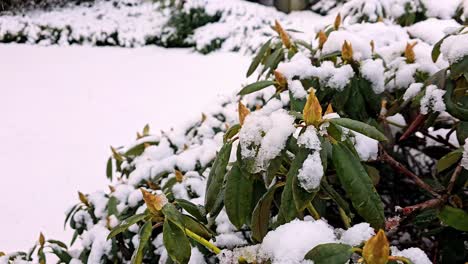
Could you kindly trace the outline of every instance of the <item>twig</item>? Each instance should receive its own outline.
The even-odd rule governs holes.
[[[402,141],[406,139],[411,135],[418,130],[420,126],[424,123],[427,118],[427,116],[422,114],[418,114],[418,115],[409,126],[407,129],[399,139],[399,141]]]
[[[449,196],[445,195],[444,196],[437,198],[431,199],[421,203],[415,205],[409,206],[402,208],[402,211],[403,215],[408,215],[412,213],[417,210],[421,210],[438,207],[444,203],[445,203],[448,197]]]
[[[452,191],[455,183],[462,170],[462,166],[459,163],[455,170],[450,179],[449,182],[447,189],[447,193],[450,194],[451,194]]]
[[[423,135],[434,140],[435,141],[445,145],[453,149],[457,149],[457,147],[452,144],[447,140],[441,137],[437,137],[433,136],[426,132],[422,131],[420,131]]]
[[[387,163],[399,172],[409,178],[417,185],[428,192],[435,197],[440,197],[440,196],[431,186],[426,183],[420,178],[397,161],[392,157],[381,147],[381,155],[380,159],[385,162]]]

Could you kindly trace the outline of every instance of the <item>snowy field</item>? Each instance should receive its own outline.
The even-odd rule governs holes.
[[[204,56],[182,49],[165,49],[153,47],[133,49],[76,47],[46,47],[19,45],[0,45],[0,71],[1,75],[0,118],[1,122],[0,137],[0,165],[2,169],[0,193],[0,208],[2,217],[0,227],[0,250],[9,252],[20,249],[28,249],[36,240],[41,230],[46,236],[69,242],[71,232],[63,232],[64,211],[78,201],[77,191],[90,192],[105,188],[107,181],[105,177],[105,162],[110,153],[109,145],[118,146],[133,142],[137,130],[149,123],[153,131],[181,125],[187,121],[201,116],[201,111],[216,100],[217,95],[233,93],[244,81],[244,73],[251,59],[232,53],[220,53]]]

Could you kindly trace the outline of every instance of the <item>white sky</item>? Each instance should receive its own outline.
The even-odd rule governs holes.
[[[78,201],[77,191],[88,192],[107,188],[108,183],[105,177],[105,164],[109,154],[109,147],[127,144],[134,140],[136,131],[140,131],[147,122],[153,130],[180,125],[194,117],[199,117],[204,108],[215,101],[217,94],[229,94],[240,87],[250,60],[237,54],[221,53],[204,56],[185,50],[152,47],[133,49],[78,47],[48,47],[13,45],[0,45],[0,251],[27,250],[37,240],[40,230],[49,238],[61,239],[68,244],[71,236],[70,228],[67,233],[63,231],[64,211]]]

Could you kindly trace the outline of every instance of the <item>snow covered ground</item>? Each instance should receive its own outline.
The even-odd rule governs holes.
[[[118,146],[133,142],[136,131],[148,123],[153,131],[180,125],[193,118],[199,118],[202,110],[214,102],[218,94],[229,94],[240,87],[250,59],[234,53],[217,53],[205,56],[182,49],[165,49],[153,47],[132,49],[77,47],[47,47],[19,45],[0,45],[0,73],[1,79],[0,94],[0,165],[2,169],[0,191],[0,251],[26,250],[37,240],[40,230],[49,238],[61,239],[68,243],[71,235],[63,231],[64,211],[78,200],[77,191],[90,192],[104,188],[107,183],[105,176],[105,162],[110,153],[109,145]]]

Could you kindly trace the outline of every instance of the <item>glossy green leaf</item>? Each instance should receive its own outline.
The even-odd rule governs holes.
[[[175,199],[176,203],[186,211],[198,220],[204,223],[207,223],[206,215],[205,210],[203,206],[197,205],[191,202],[184,199]]]
[[[124,220],[110,232],[107,238],[108,239],[110,239],[123,232],[129,228],[132,225],[140,221],[144,220],[147,216],[147,214],[146,213],[142,213],[140,214],[134,215]]]
[[[148,242],[151,237],[152,231],[152,223],[151,221],[147,221],[141,228],[139,232],[139,235],[140,239],[138,247],[134,252],[131,259],[131,263],[134,264],[141,264],[143,261],[143,259]]]
[[[182,214],[173,204],[169,203],[168,203],[163,206],[162,210],[161,210],[165,217],[165,219],[167,219],[178,226],[182,229],[184,228],[184,223],[183,219]]]
[[[269,55],[266,59],[264,67],[261,72],[259,76],[261,76],[266,70],[270,69],[270,72],[274,69],[278,62],[284,57],[283,52],[282,44],[283,43],[279,42],[275,45],[274,50],[274,52]]]
[[[212,236],[212,232],[202,224],[200,223],[194,218],[190,216],[186,215],[182,215],[182,217],[184,224],[185,228],[208,240],[210,240]]]
[[[253,185],[253,181],[244,175],[236,163],[231,169],[227,175],[225,191],[224,202],[227,214],[231,223],[239,229],[245,224],[247,224],[251,215],[252,211],[251,205],[252,203]]]
[[[58,263],[69,263],[72,259],[71,255],[66,251],[66,247],[65,246],[63,251],[60,247],[50,247],[52,251],[53,254],[59,258],[60,262]],[[55,241],[53,242],[57,242],[59,241]],[[58,243],[53,243],[56,244]]]
[[[437,171],[440,172],[441,172],[449,168],[455,164],[461,159],[463,152],[462,148],[455,150],[442,157],[437,163]]]
[[[191,253],[191,248],[190,243],[188,239],[185,234],[185,232],[176,225],[170,221],[166,219],[163,226],[163,242],[168,254],[172,260],[177,263],[184,264],[188,263],[190,259]]]
[[[275,84],[275,82],[274,81],[266,80],[262,80],[264,81],[259,81],[248,85],[241,89],[241,91],[237,94],[242,95],[244,95],[252,93],[263,89],[267,87]]]
[[[229,161],[232,145],[231,143],[225,143],[218,154],[216,159],[214,162],[207,180],[207,185],[205,197],[205,207],[208,213],[211,213],[215,207],[216,202],[222,194],[223,183],[226,172],[226,167]]]
[[[225,143],[233,137],[238,133],[241,127],[240,124],[236,124],[236,125],[231,126],[225,133],[223,138],[224,142]]]
[[[376,140],[381,141],[386,141],[387,139],[384,134],[374,127],[359,121],[354,120],[346,118],[339,118],[335,119],[330,119],[329,122],[349,129],[358,132]]]
[[[342,187],[346,192],[358,214],[364,218],[374,229],[384,228],[385,219],[383,205],[379,195],[375,189],[369,176],[358,158],[347,146],[340,142],[333,145],[332,155],[333,163]]]
[[[468,138],[468,121],[460,121],[457,126],[456,132],[457,138],[458,141],[460,145],[464,145],[465,140]]]
[[[112,181],[113,175],[112,157],[109,157],[108,162],[107,160],[106,171],[106,175],[108,179]]]
[[[109,216],[112,215],[118,216],[119,213],[118,212],[117,206],[119,202],[117,198],[115,196],[111,196],[108,201],[107,207],[107,211]]]
[[[454,228],[458,230],[464,231],[468,231],[468,212],[465,211],[461,209],[452,207],[450,206],[444,206],[441,211],[440,211],[438,216],[441,221],[445,224]]]
[[[248,69],[246,76],[247,77],[248,77],[255,71],[265,55],[270,46],[272,38],[271,40],[270,38],[267,42],[262,45],[257,54],[254,58]]]
[[[331,243],[322,244],[315,247],[306,254],[305,259],[308,260],[312,260],[316,264],[343,264],[347,263],[353,254],[351,246],[345,244]]]
[[[287,174],[286,184],[281,197],[280,215],[285,223],[289,222],[298,217],[298,207],[302,208],[307,201],[312,199],[314,194],[304,194],[305,190],[296,187],[297,183],[297,176],[299,169],[301,169],[304,161],[308,155],[308,150],[304,148],[299,148]]]
[[[452,79],[455,79],[459,77],[465,73],[468,72],[468,56],[466,56],[459,60],[450,66],[450,75]]]
[[[276,189],[282,185],[276,184],[269,189],[260,199],[254,209],[252,216],[251,224],[252,236],[256,241],[261,242],[267,233],[270,219],[270,214],[271,214],[270,210]]]

